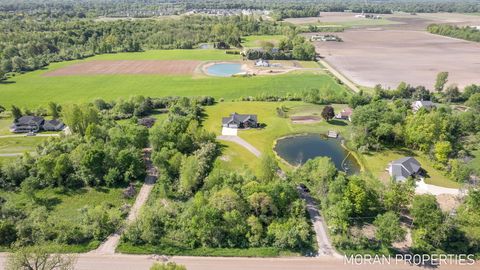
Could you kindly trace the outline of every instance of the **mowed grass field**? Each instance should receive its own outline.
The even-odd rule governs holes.
[[[198,96],[207,95],[228,100],[236,99],[247,96],[255,96],[263,94],[281,95],[298,92],[309,88],[328,89],[333,90],[341,94],[346,92],[345,88],[337,83],[329,76],[321,71],[297,71],[282,75],[238,78],[225,78],[206,76],[135,75],[77,75],[50,77],[41,75],[47,72],[80,62],[96,60],[197,60],[205,61],[222,60],[234,60],[241,61],[241,56],[227,54],[223,51],[217,50],[158,50],[138,53],[125,53],[101,55],[83,60],[55,63],[44,69],[15,76],[0,84],[0,103],[8,108],[12,105],[34,108],[45,105],[51,101],[63,104],[89,102],[96,98],[103,98],[107,100],[114,100],[120,98],[127,98],[134,95],[142,95],[155,97],[164,96]]]
[[[273,148],[275,140],[284,136],[301,133],[314,133],[325,134],[330,130],[336,131],[348,141],[351,137],[351,123],[343,120],[321,121],[316,123],[302,124],[293,124],[289,116],[315,116],[320,117],[324,106],[298,102],[221,102],[213,106],[206,107],[207,118],[203,124],[206,129],[218,135],[221,135],[221,118],[235,112],[242,114],[257,114],[259,123],[266,124],[265,128],[260,129],[240,130],[238,135],[264,153],[273,154]],[[388,174],[385,170],[390,161],[406,156],[415,156],[429,175],[425,180],[426,183],[451,188],[458,188],[459,184],[450,180],[438,170],[433,167],[433,163],[423,153],[407,151],[408,149],[387,150],[365,154],[355,153],[355,155],[366,172],[371,174],[385,182],[390,180]],[[216,166],[227,169],[243,170],[250,169],[254,172],[259,166],[260,160],[248,151],[233,143],[221,141],[222,147],[222,155],[217,161]],[[276,108],[282,106],[287,108],[288,118],[282,118],[276,115]],[[343,104],[333,104],[334,109],[337,113],[347,106]],[[281,167],[286,170],[291,170],[291,166],[281,163]]]

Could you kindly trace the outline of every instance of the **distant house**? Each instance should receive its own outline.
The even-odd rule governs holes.
[[[248,114],[240,114],[234,113],[227,117],[222,118],[222,125],[223,127],[234,128],[254,128],[258,127],[257,116],[258,115]]]
[[[311,36],[310,40],[313,41],[324,41],[322,42],[331,41],[341,41],[341,39],[337,36],[328,34],[326,35],[317,35]]]
[[[257,61],[256,59],[255,66],[264,67],[269,67],[270,65],[269,61],[267,60],[262,59],[258,59]]]
[[[349,107],[345,108],[339,113],[334,118],[347,120],[351,121],[351,117],[353,113],[353,109]]]
[[[38,116],[22,116],[16,120],[10,128],[11,132],[18,133],[27,133],[32,132],[36,133],[42,130],[49,131],[60,131],[64,129],[65,125],[61,121],[56,119],[52,120],[46,120],[42,117]]]
[[[10,130],[15,133],[21,133],[36,132],[40,131],[43,125],[44,121],[45,121],[43,117],[35,116],[22,116],[15,121],[11,127]]]
[[[425,108],[427,110],[431,110],[435,108],[436,107],[434,103],[430,101],[425,101],[421,100],[419,101],[414,101],[412,104],[412,109],[415,113],[416,112],[422,108]]]
[[[45,120],[43,124],[43,130],[48,131],[59,131],[63,130],[65,126],[63,122],[57,119],[52,119],[54,120]]]
[[[396,181],[404,182],[410,177],[415,177],[420,174],[422,169],[420,164],[415,158],[411,157],[405,157],[391,162],[388,167],[388,171],[391,177]]]

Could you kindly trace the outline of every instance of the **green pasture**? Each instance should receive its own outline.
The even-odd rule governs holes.
[[[0,154],[17,153],[29,152],[33,152],[38,144],[39,144],[48,138],[46,137],[37,137],[31,136],[33,137],[21,136],[23,137],[0,138]]]
[[[124,98],[135,95],[142,95],[155,97],[164,96],[193,96],[208,95],[229,100],[236,99],[247,96],[257,96],[263,94],[283,95],[287,93],[299,92],[306,89],[314,88],[335,90],[340,94],[346,93],[345,88],[337,83],[329,76],[320,71],[297,71],[282,75],[249,77],[226,78],[205,76],[131,75],[82,75],[51,77],[42,76],[47,72],[67,65],[84,61],[98,60],[167,59],[177,60],[181,59],[200,60],[240,60],[240,55],[227,55],[223,51],[213,50],[161,50],[138,53],[128,53],[100,55],[84,60],[51,64],[48,68],[16,76],[0,84],[0,96],[1,104],[7,108],[13,105],[34,108],[45,105],[52,101],[62,104],[88,102],[96,98],[102,98],[109,100]]]

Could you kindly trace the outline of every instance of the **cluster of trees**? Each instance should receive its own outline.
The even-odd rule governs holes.
[[[290,59],[303,60],[308,61],[315,60],[316,54],[314,45],[309,42],[302,36],[291,33],[291,35],[281,39],[277,47],[278,48],[274,48],[274,44],[269,42],[264,42],[262,49],[249,49],[245,54],[246,58],[252,60],[258,59],[275,60],[292,60]]]
[[[451,37],[467,40],[469,41],[480,42],[480,30],[476,28],[468,26],[461,27],[453,25],[447,24],[431,24],[427,27],[427,31],[433,34],[436,34]]]
[[[350,101],[357,98],[359,96],[352,96],[346,91],[340,94],[335,90],[328,87],[323,89],[313,88],[303,90],[298,92],[292,93],[288,93],[283,96],[279,96],[268,94],[261,94],[255,97],[251,96],[241,98],[242,101],[263,101],[274,102],[287,100],[288,101],[304,101],[304,102],[322,105],[335,103],[338,104],[346,104]]]
[[[357,107],[353,114],[352,119],[354,130],[352,140],[353,144],[359,151],[364,152],[371,150],[379,150],[386,146],[406,146],[410,149],[422,151],[431,156],[432,160],[436,160],[438,168],[444,168],[455,181],[462,182],[469,181],[470,170],[465,163],[465,158],[469,156],[469,150],[463,142],[463,138],[476,135],[479,131],[480,118],[478,116],[478,110],[470,110],[466,112],[456,112],[449,108],[442,107],[432,111],[422,109],[415,114],[411,113],[409,101],[397,100],[390,104],[382,100],[376,100],[366,105]]]
[[[201,247],[222,248],[274,247],[281,249],[302,250],[311,248],[311,230],[306,218],[305,205],[298,195],[293,185],[279,179],[277,175],[278,165],[273,157],[267,156],[263,158],[258,178],[250,174],[243,175],[218,169],[211,172],[212,166],[220,151],[214,135],[207,132],[198,124],[201,119],[202,111],[198,104],[188,99],[180,99],[170,110],[167,119],[152,128],[150,138],[154,150],[153,161],[159,170],[159,178],[156,184],[152,198],[138,220],[128,228],[122,240],[134,245],[153,245],[161,247],[168,245],[180,249],[192,249]]]
[[[0,36],[0,66],[1,78],[7,72],[21,72],[38,69],[54,62],[83,58],[98,54],[118,52],[136,52],[145,49],[190,49],[199,43],[208,42],[224,42],[233,46],[240,46],[241,36],[257,34],[281,34],[283,26],[270,21],[264,21],[251,16],[227,16],[223,17],[211,16],[184,16],[179,19],[164,19],[160,21],[151,19],[130,21],[126,20],[104,21],[99,21],[84,19],[65,19],[50,17],[39,19],[36,15],[1,13],[0,27],[6,32]]]
[[[114,0],[106,2],[95,0],[78,1],[70,0],[62,1],[42,0],[38,1],[16,0],[4,0],[0,6],[0,10],[33,14],[40,14],[45,16],[60,17],[66,16],[79,18],[100,16],[119,17],[146,17],[179,14],[192,10],[207,9],[229,10],[234,9],[273,10],[272,17],[279,19],[290,17],[304,17],[317,16],[320,11],[339,11],[350,10],[354,12],[381,13],[389,13],[393,11],[414,12],[455,12],[464,13],[479,12],[478,2],[474,0],[456,1],[450,0],[432,1],[403,0],[399,1],[390,0],[371,2],[366,2],[362,0],[342,0],[338,1],[308,0],[297,1],[289,0],[268,0],[259,2],[242,0],[217,1],[203,0],[175,1],[155,0],[151,1],[135,0],[126,3],[122,1]]]
[[[321,207],[327,221],[329,230],[332,234],[332,239],[337,248],[347,253],[352,253],[369,251],[388,253],[392,252],[392,244],[405,238],[407,228],[412,228],[412,252],[420,254],[426,253],[477,254],[480,250],[480,235],[475,231],[480,227],[478,207],[480,203],[480,190],[470,190],[464,201],[459,208],[455,216],[441,211],[434,195],[415,195],[413,181],[408,181],[404,183],[392,182],[386,186],[365,175],[346,176],[345,174],[337,172],[333,163],[327,158],[318,158],[308,161],[290,175],[291,181],[307,185],[313,194],[321,203]],[[360,230],[367,225],[374,227],[374,236],[369,236]],[[413,218],[410,222],[408,217]]]
[[[148,130],[144,127],[128,123],[119,125],[107,120],[102,120],[92,105],[75,105],[63,107],[63,118],[69,125],[74,134],[67,137],[50,138],[38,146],[35,155],[26,154],[14,162],[3,164],[0,169],[0,189],[4,191],[13,191],[24,194],[29,200],[27,204],[12,199],[0,197],[0,236],[0,246],[26,246],[44,242],[54,242],[62,244],[81,244],[93,240],[102,240],[121,225],[125,211],[108,204],[103,204],[82,210],[78,221],[55,219],[49,215],[48,204],[41,196],[37,197],[37,192],[42,189],[53,188],[67,192],[87,187],[122,187],[145,177],[145,166],[143,160],[142,149],[148,145]]]

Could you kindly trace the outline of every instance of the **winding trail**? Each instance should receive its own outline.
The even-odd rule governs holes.
[[[128,217],[127,217],[125,226],[123,226],[114,233],[107,238],[97,249],[89,252],[95,254],[103,254],[110,255],[115,254],[116,247],[118,246],[121,235],[127,226],[136,220],[139,214],[140,209],[146,202],[151,192],[158,177],[158,173],[151,160],[151,148],[146,148],[148,149],[144,149],[144,157],[147,169],[147,175],[144,183],[137,196],[134,204],[130,210]]]
[[[321,216],[315,201],[310,195],[301,188],[297,187],[299,193],[301,198],[306,202],[307,209],[316,235],[316,239],[318,247],[318,252],[317,256],[333,256],[339,258],[344,258],[336,252],[331,243],[327,233],[327,229],[326,225],[322,216]],[[233,142],[245,148],[259,158],[261,156],[261,152],[259,150],[243,139],[237,136],[229,135],[221,135],[216,138],[219,140],[223,140]]]

